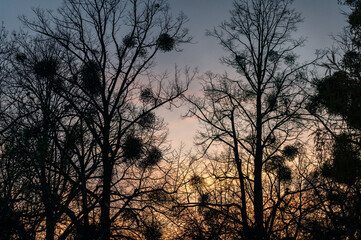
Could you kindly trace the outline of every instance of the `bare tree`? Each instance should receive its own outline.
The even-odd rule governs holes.
[[[151,71],[155,55],[160,51],[167,52],[178,48],[179,44],[189,42],[187,30],[183,28],[186,18],[183,14],[174,19],[170,16],[167,1],[142,1],[134,0],[130,1],[110,0],[83,1],[67,0],[56,14],[39,9],[35,11],[38,20],[32,21],[22,17],[23,22],[28,28],[45,37],[53,40],[66,51],[70,74],[60,75],[63,81],[73,86],[71,90],[58,89],[58,95],[65,99],[82,119],[95,141],[100,158],[102,171],[100,176],[101,190],[99,198],[100,213],[100,239],[109,239],[111,235],[111,227],[132,201],[147,192],[148,183],[144,179],[150,176],[151,169],[162,159],[162,151],[159,147],[164,139],[159,133],[159,125],[153,111],[166,103],[171,103],[187,89],[191,75],[183,83],[178,79],[179,73],[171,84],[165,76],[155,76]]]
[[[67,152],[58,147],[64,136],[63,126],[72,123],[67,120],[66,100],[54,93],[59,84],[57,74],[63,69],[60,60],[63,52],[54,46],[53,42],[42,39],[21,36],[13,38],[14,48],[6,60],[8,76],[4,81],[4,89],[2,99],[5,108],[3,126],[2,130],[5,138],[2,159],[6,162],[13,162],[13,166],[6,165],[7,172],[15,166],[13,170],[17,179],[13,189],[17,208],[23,215],[28,229],[32,228],[34,233],[40,229],[44,221],[45,225],[46,239],[53,239],[59,229],[57,224],[64,221],[65,214],[74,198],[78,194],[77,186],[71,183],[68,178],[63,177],[72,175],[73,169],[69,161]]]
[[[304,44],[304,39],[294,39],[291,34],[296,31],[296,26],[302,20],[300,14],[290,7],[292,0],[275,1],[271,0],[254,0],[250,1],[241,0],[235,1],[230,20],[224,22],[212,31],[208,31],[208,35],[216,38],[230,56],[221,58],[222,63],[235,69],[238,75],[234,79],[229,74],[219,75],[211,73],[207,73],[204,78],[203,90],[204,94],[203,98],[189,97],[188,101],[191,105],[188,115],[197,117],[204,127],[199,136],[198,143],[203,146],[204,151],[211,149],[211,145],[220,144],[229,148],[233,156],[239,183],[240,193],[240,202],[239,207],[243,232],[240,234],[246,239],[269,239],[274,233],[280,237],[289,237],[291,233],[286,232],[287,225],[277,226],[276,221],[281,209],[285,207],[286,198],[299,190],[292,183],[292,161],[298,154],[299,149],[298,138],[302,129],[302,109],[305,101],[302,95],[305,77],[305,67],[312,63],[300,64],[296,63],[297,55],[292,51]]]

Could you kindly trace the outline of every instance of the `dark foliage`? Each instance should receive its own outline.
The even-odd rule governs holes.
[[[150,112],[145,114],[140,118],[139,122],[138,120],[139,125],[145,128],[150,128],[154,125],[156,118],[155,114],[152,112]]]
[[[142,156],[143,152],[143,144],[141,139],[132,135],[128,135],[130,136],[127,136],[125,141],[123,145],[123,155],[126,160],[136,160],[140,158]]]
[[[327,162],[323,165],[322,172],[325,177],[329,177],[334,178],[337,182],[349,184],[349,185],[354,184],[357,179],[359,178],[361,171],[360,149],[352,143],[352,141],[348,136],[344,134],[336,137],[333,148],[333,152],[331,161]]]
[[[169,35],[170,34],[164,33],[160,35],[157,41],[157,44],[160,49],[165,52],[168,52],[173,50],[175,46],[175,42],[174,38]]]
[[[162,158],[162,152],[156,147],[152,147],[147,153],[146,157],[140,162],[141,167],[145,168],[153,166],[160,162]]]
[[[56,60],[54,59],[44,59],[40,61],[35,63],[34,67],[34,71],[35,75],[39,78],[42,78],[53,79],[57,72],[58,66],[58,64]],[[25,56],[21,55],[22,56],[17,55],[16,58],[21,60],[25,59]]]
[[[153,89],[147,88],[146,88],[142,90],[140,94],[140,100],[145,103],[148,104],[153,102],[154,100],[154,96],[152,90]]]
[[[123,43],[125,46],[126,47],[131,48],[135,46],[136,44],[136,39],[133,37],[128,35],[123,38]]]
[[[343,59],[343,64],[345,68],[350,69],[351,73],[356,76],[359,76],[361,69],[361,54],[355,51],[348,51],[344,54]]]
[[[273,156],[265,165],[265,170],[268,172],[272,172],[276,174],[277,174],[279,181],[284,182],[288,182],[292,180],[292,172],[290,168],[285,164],[285,160],[287,160],[282,156],[275,155],[277,156]]]
[[[280,181],[283,182],[288,182],[292,180],[292,172],[290,168],[286,166],[281,166],[278,171],[278,176]]]
[[[81,84],[84,89],[91,95],[98,95],[101,89],[100,68],[99,64],[94,61],[90,61],[85,63],[82,67],[80,72],[81,80]]]
[[[317,83],[317,87],[318,95],[312,100],[319,102],[317,104],[321,104],[332,114],[341,116],[353,127],[361,129],[361,86],[358,79],[350,78],[346,71],[339,71],[330,76],[325,78],[321,80]]]
[[[350,2],[349,0],[351,6],[353,6],[353,10],[351,14],[349,15],[348,20],[349,25],[350,23],[351,30],[353,34],[353,38],[352,39],[354,44],[359,47],[361,46],[361,34],[360,30],[361,26],[361,2],[359,1],[354,1]]]
[[[296,146],[290,145],[286,145],[283,149],[282,153],[284,157],[290,160],[292,160],[298,155],[299,151],[299,150]]]
[[[210,195],[207,193],[202,193],[204,194],[200,194],[199,201],[198,199],[200,206],[201,204],[201,206],[206,204],[208,203],[210,199]]]

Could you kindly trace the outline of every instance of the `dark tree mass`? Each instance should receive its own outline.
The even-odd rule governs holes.
[[[228,18],[212,29],[206,30],[206,35],[216,40],[225,53],[219,57],[227,72],[221,73],[192,71],[187,67],[181,72],[176,66],[174,77],[157,71],[163,66],[156,66],[157,56],[179,51],[193,41],[186,28],[188,19],[185,14],[172,15],[167,0],[65,0],[57,11],[34,8],[35,17],[19,17],[25,31],[9,33],[3,26],[0,31],[0,239],[89,240],[131,239],[156,240],[232,240],[361,239],[361,0],[338,1],[347,8],[347,26],[333,39],[339,47],[320,51],[312,60],[301,63],[296,52],[307,43],[304,38],[296,38],[298,24],[304,19],[292,5],[294,0],[234,0]],[[189,134],[195,137],[193,150],[174,149],[167,140],[167,123],[163,120],[164,108],[186,107],[185,117],[199,120],[199,132]],[[194,80],[202,87],[191,93],[187,91]]]

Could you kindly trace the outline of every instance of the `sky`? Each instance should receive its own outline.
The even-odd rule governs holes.
[[[219,63],[219,58],[226,55],[215,39],[205,36],[206,29],[211,29],[215,26],[219,25],[223,20],[228,20],[230,16],[229,12],[232,8],[232,0],[169,0],[170,7],[176,16],[181,10],[190,19],[186,25],[193,37],[193,43],[182,47],[183,51],[179,53],[163,53],[157,56],[157,70],[173,72],[176,63],[179,67],[188,66],[192,68],[198,67],[199,75],[207,71],[211,71],[217,73],[222,73],[228,69]],[[346,17],[341,13],[345,10],[341,6],[337,4],[337,0],[295,0],[293,6],[296,10],[302,14],[304,20],[299,26],[297,35],[302,36],[307,38],[305,46],[299,53],[303,61],[313,59],[315,50],[330,47],[333,43],[330,36],[341,32],[342,28],[346,23]],[[61,5],[62,0],[0,0],[0,20],[8,31],[16,30],[22,27],[17,17],[23,14],[31,18],[33,7],[38,7],[51,9],[55,9]],[[182,108],[171,112],[164,110],[161,111],[168,123],[169,131],[169,135],[168,139],[172,142],[173,146],[177,146],[182,142],[188,147],[192,146],[194,135],[199,126],[195,119],[183,119],[179,117],[185,113],[186,109]],[[197,88],[196,80],[191,88]]]

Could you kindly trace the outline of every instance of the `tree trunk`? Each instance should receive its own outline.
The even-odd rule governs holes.
[[[83,223],[84,229],[87,229],[89,226],[89,211],[87,195],[87,189],[86,182],[87,180],[85,174],[86,176],[86,172],[84,162],[84,158],[82,158],[81,161],[81,178],[82,186],[81,184],[82,199],[82,203],[83,219]]]
[[[77,237],[80,239],[88,239],[92,237],[93,232],[89,231],[89,209],[87,195],[86,189],[87,191],[86,180],[84,163],[84,159],[82,159],[81,170],[82,171],[81,174],[82,183],[81,187],[82,199],[83,222],[81,223],[80,230],[80,236]]]
[[[109,155],[110,155],[109,132],[110,134],[110,121],[107,121],[107,117],[104,117],[105,126],[103,130],[103,139],[104,137],[102,149],[103,175],[103,184],[102,195],[100,203],[101,213],[100,219],[100,223],[101,239],[104,240],[109,240],[111,235],[111,231],[110,230],[111,226],[110,215],[110,204],[111,188],[112,176],[113,164]]]
[[[234,122],[234,118],[233,111],[232,112],[231,119],[233,136],[234,146],[234,150],[233,148],[235,160],[239,177],[239,179],[241,190],[241,213],[243,228],[243,234],[247,239],[249,235],[248,215],[247,210],[246,191],[245,190],[244,179],[242,167],[242,162],[239,156],[238,144],[237,139],[237,134]]]
[[[55,220],[52,212],[50,212],[46,214],[46,240],[54,240],[55,224],[56,221]]]
[[[101,201],[100,205],[101,209],[100,225],[101,229],[101,238],[102,240],[106,240],[110,239],[110,191],[111,177],[111,173],[112,171],[110,166],[107,166],[110,164],[104,164],[103,170],[104,172],[103,185],[103,189]]]
[[[262,160],[263,156],[262,141],[262,123],[261,100],[261,94],[259,91],[257,94],[257,117],[256,126],[257,130],[256,143],[256,155],[254,161],[254,203],[255,225],[255,234],[257,234],[257,239],[265,239],[265,233],[263,223],[263,200],[262,177]]]

